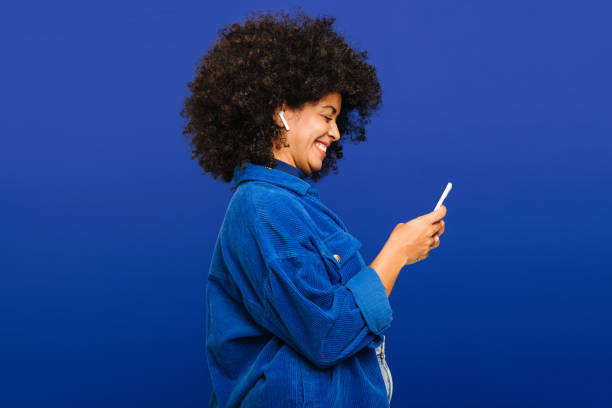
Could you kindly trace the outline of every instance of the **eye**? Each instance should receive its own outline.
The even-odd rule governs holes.
[[[327,120],[325,121],[329,121],[328,122],[332,120],[332,118],[326,116],[322,116]]]

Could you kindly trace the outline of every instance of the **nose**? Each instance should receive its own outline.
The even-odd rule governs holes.
[[[334,120],[331,124],[328,134],[332,137],[334,142],[340,139],[341,135],[338,127],[336,122]]]

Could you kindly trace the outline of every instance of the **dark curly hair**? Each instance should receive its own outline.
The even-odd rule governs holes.
[[[331,29],[336,18],[331,17],[311,18],[298,9],[295,18],[282,11],[275,13],[268,12],[252,13],[242,25],[234,23],[219,30],[217,43],[198,61],[195,79],[187,84],[191,94],[185,100],[181,115],[188,120],[183,133],[192,150],[192,159],[198,158],[199,165],[216,179],[220,176],[224,182],[232,181],[234,168],[246,161],[256,164],[276,164],[272,151],[273,143],[279,148],[285,143],[280,127],[273,121],[274,110],[283,104],[292,109],[300,109],[308,102],[314,103],[329,93],[338,92],[342,97],[342,108],[337,120],[338,129],[343,137],[348,135],[354,144],[365,141],[365,128],[370,116],[381,104],[381,90],[375,67],[366,63],[367,52],[352,49],[340,34]],[[343,157],[341,139],[329,146],[321,170],[312,173],[311,180],[317,181],[332,169],[337,173],[336,160]]]

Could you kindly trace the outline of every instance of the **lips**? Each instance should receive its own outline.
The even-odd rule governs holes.
[[[325,152],[319,148],[319,143],[327,147],[327,145],[325,143],[317,141],[317,142],[314,143],[315,148],[320,152],[323,158],[327,157],[326,156],[326,152]]]

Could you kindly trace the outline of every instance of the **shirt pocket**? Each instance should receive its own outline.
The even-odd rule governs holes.
[[[348,232],[340,230],[324,238],[322,242],[321,254],[333,283],[339,283],[344,284],[365,266],[358,250],[362,245],[360,241]]]

